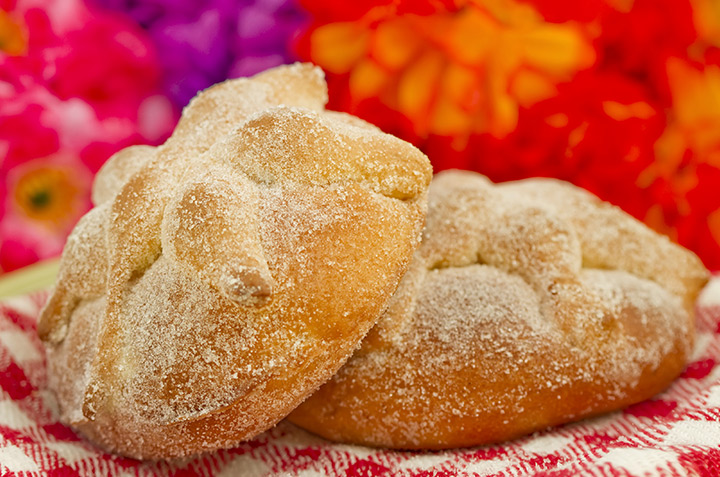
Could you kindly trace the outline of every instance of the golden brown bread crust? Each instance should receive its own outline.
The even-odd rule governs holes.
[[[582,190],[558,181],[538,179],[495,185],[476,173],[452,171],[438,174],[430,187],[428,215],[423,240],[387,311],[341,370],[288,417],[293,423],[329,439],[375,446],[418,449],[437,449],[478,445],[506,440],[541,429],[617,409],[645,399],[663,390],[682,370],[692,346],[694,333],[693,302],[708,276],[697,257],[650,230],[626,214]]]
[[[42,313],[37,330],[48,348],[49,384],[59,399],[61,419],[104,448],[136,458],[173,458],[234,445],[271,427],[338,369],[380,315],[410,261],[422,228],[431,169],[427,158],[414,147],[359,120],[323,110],[327,96],[321,72],[307,64],[276,68],[250,79],[231,80],[201,93],[186,109],[172,137],[159,148],[133,147],[117,154],[101,171],[92,194],[97,206],[82,219],[67,241],[56,287]]]

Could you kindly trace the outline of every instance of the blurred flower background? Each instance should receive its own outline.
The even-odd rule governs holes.
[[[351,112],[423,148],[437,171],[451,167],[480,171],[497,182],[533,176],[557,177],[587,188],[697,253],[710,269],[720,270],[720,0],[361,0],[350,2],[271,0],[0,0],[0,212],[0,273],[58,254],[73,224],[90,208],[89,191],[93,175],[115,151],[132,144],[159,144],[168,136],[184,106],[197,91],[228,78],[250,75],[281,63],[310,60],[327,71],[331,108]]]

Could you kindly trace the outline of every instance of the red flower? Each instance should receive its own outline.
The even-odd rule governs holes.
[[[679,59],[672,59],[666,64],[672,98],[672,108],[669,113],[670,120],[662,135],[655,144],[655,161],[646,168],[640,179],[640,185],[653,194],[655,203],[647,213],[646,220],[657,229],[666,231],[680,243],[696,251],[710,268],[720,269],[720,195],[717,191],[720,184],[720,64],[695,65]]]
[[[687,57],[689,48],[698,37],[693,21],[693,12],[689,0],[634,0],[626,3],[627,7],[619,9],[607,9],[602,17],[601,24],[602,33],[597,40],[599,55],[598,68],[615,71],[643,82],[652,89],[666,106],[670,106],[670,95],[665,66],[668,59],[672,57]]]

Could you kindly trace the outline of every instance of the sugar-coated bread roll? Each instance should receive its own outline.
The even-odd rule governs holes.
[[[171,138],[161,147],[134,146],[116,154],[98,174],[92,195],[96,206],[79,223],[67,241],[56,286],[42,313],[37,331],[47,345],[49,385],[57,396],[62,420],[105,449],[137,458],[173,458],[234,445],[271,427],[337,371],[381,314],[407,268],[420,239],[432,171],[428,159],[414,147],[358,119],[324,110],[326,87],[319,68],[298,64],[270,70],[250,79],[230,80],[202,92],[189,104]]]
[[[438,174],[430,186],[428,215],[423,240],[386,313],[339,372],[289,416],[292,422],[328,439],[374,446],[435,449],[478,445],[506,440],[552,426],[615,410],[648,398],[666,388],[683,369],[694,341],[693,301],[709,275],[697,257],[617,209],[581,189],[560,181],[539,179],[496,185],[476,173],[451,171]]]

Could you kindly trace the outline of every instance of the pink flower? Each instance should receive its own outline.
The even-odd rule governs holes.
[[[4,238],[0,244],[0,271],[10,271],[38,260],[59,254],[64,244],[65,238],[77,221],[90,207],[90,186],[92,175],[77,157],[69,154],[56,154],[49,157],[32,160],[2,173],[7,176],[0,226],[0,236]]]
[[[138,32],[131,25],[117,17],[106,15],[98,15],[81,30],[69,32],[65,39],[69,53],[58,57],[55,62],[56,74],[48,81],[49,89],[61,99],[80,98],[93,105],[99,117],[124,117],[136,121],[139,104],[147,97],[157,92],[160,73],[155,55],[151,47],[138,36]]]
[[[90,205],[89,193],[92,176],[115,151],[132,144],[144,143],[159,144],[169,134],[177,119],[177,113],[167,97],[160,93],[160,68],[152,44],[142,31],[124,16],[92,10],[81,0],[11,0],[7,10],[0,15],[0,58],[0,214],[0,271],[7,271],[59,253],[70,230]]]

